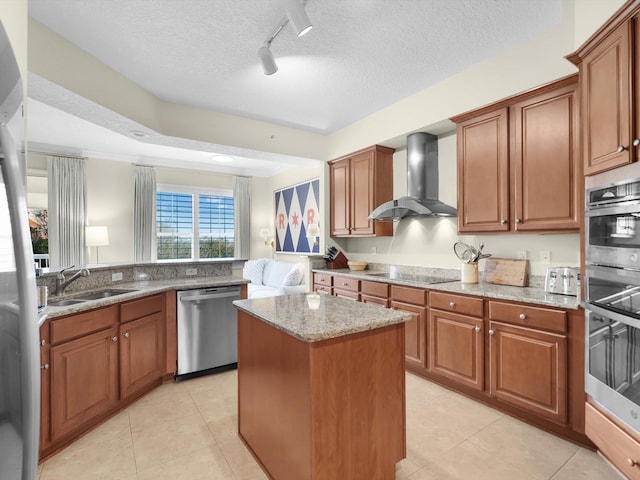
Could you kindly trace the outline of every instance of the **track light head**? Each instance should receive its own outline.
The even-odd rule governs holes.
[[[277,72],[278,68],[273,55],[270,49],[270,44],[265,44],[259,49],[258,53],[262,66],[265,75],[271,75]]]
[[[295,31],[298,37],[301,37],[307,33],[312,29],[312,24],[307,14],[303,5],[297,0],[287,0],[286,7],[287,16]]]

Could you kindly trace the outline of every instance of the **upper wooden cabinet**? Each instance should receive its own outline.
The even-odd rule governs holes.
[[[373,210],[382,203],[391,200],[393,196],[393,149],[377,145],[329,162],[330,174],[330,231],[332,237],[361,236],[391,236],[393,232],[393,224],[391,220],[377,221],[372,221],[367,218]]]
[[[458,189],[458,230],[465,233],[578,231],[581,184],[581,170],[578,157],[578,136],[579,130],[577,92],[577,74],[565,78],[472,112],[466,113],[452,119],[457,125]]]

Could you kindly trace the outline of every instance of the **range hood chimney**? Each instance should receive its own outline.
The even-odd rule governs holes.
[[[407,196],[386,202],[377,207],[368,218],[372,220],[390,219],[397,220],[408,217],[449,217],[458,215],[456,209],[439,201],[438,148],[437,136],[422,132],[407,135]]]

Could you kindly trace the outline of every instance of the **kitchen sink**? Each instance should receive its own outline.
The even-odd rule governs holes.
[[[77,299],[61,299],[63,300],[52,301],[48,301],[48,306],[68,306],[77,304],[85,302],[87,300]]]
[[[120,290],[109,289],[91,293],[74,296],[71,300],[82,301],[102,299],[120,295],[137,291],[138,290]]]

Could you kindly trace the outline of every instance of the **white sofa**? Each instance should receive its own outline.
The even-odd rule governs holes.
[[[251,281],[248,285],[248,299],[292,294],[299,293],[305,293],[307,290],[304,280],[304,266],[299,263],[280,262],[272,259],[260,258],[261,259],[250,260],[245,263],[243,270],[243,277]]]

